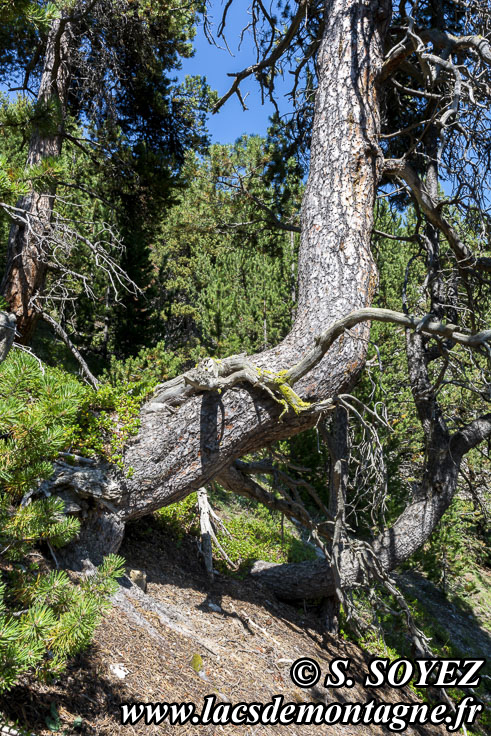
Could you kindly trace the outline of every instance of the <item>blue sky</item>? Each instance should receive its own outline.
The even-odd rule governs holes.
[[[238,46],[241,30],[249,22],[248,8],[250,0],[234,0],[227,15],[226,39],[233,56],[225,48],[220,49],[210,45],[204,34],[202,27],[199,28],[194,44],[196,49],[195,57],[183,61],[181,78],[186,75],[199,75],[206,76],[209,85],[218,91],[219,96],[223,95],[228,89],[233,81],[226,73],[239,71],[256,61],[252,38],[248,32],[239,51]],[[244,133],[265,135],[269,124],[268,120],[274,109],[269,101],[262,105],[259,87],[255,79],[247,79],[240,85],[243,96],[247,95],[245,102],[248,110],[244,112],[236,95],[230,98],[217,114],[210,116],[208,124],[212,142],[231,143]],[[213,21],[213,29],[216,33],[222,16],[223,6],[221,0],[212,0],[211,5],[210,16]],[[288,100],[280,95],[278,102],[281,112],[289,110]],[[286,82],[283,86],[282,93],[287,91]],[[219,43],[224,46],[223,41]]]

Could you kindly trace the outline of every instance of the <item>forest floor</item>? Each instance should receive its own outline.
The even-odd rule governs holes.
[[[458,651],[464,657],[484,657],[491,666],[491,570],[483,568],[479,568],[465,574],[456,591],[452,590],[446,596],[440,588],[415,571],[408,572],[398,577],[399,584],[406,596],[419,601],[423,604],[426,616],[432,619],[436,628],[435,634],[440,640],[440,645],[451,642],[453,649]]]
[[[282,694],[286,702],[318,703],[383,701],[389,703],[419,701],[410,689],[379,688],[375,690],[364,689],[362,684],[371,656],[355,645],[340,638],[323,638],[317,612],[275,601],[255,582],[218,575],[211,587],[204,573],[195,540],[187,537],[177,544],[153,518],[130,525],[122,550],[129,568],[146,571],[148,583],[146,593],[126,579],[114,599],[115,604],[99,626],[92,647],[74,661],[60,681],[51,685],[35,684],[26,679],[1,699],[0,711],[30,733],[42,736],[56,732],[61,735],[164,734],[174,732],[180,736],[218,736],[222,734],[312,736],[379,734],[393,733],[387,727],[344,725],[278,726],[194,726],[146,725],[141,721],[133,726],[122,726],[120,720],[120,704],[131,702],[191,702],[200,707],[206,695],[215,694],[218,703],[269,702],[274,695]],[[335,658],[351,658],[350,670],[356,684],[351,688],[302,690],[294,685],[289,673],[292,662],[301,657],[310,657],[319,662],[323,674],[328,672],[328,663]],[[405,732],[409,736],[435,736],[448,733],[444,727],[431,726],[409,726]],[[482,652],[489,652],[490,636],[483,629],[476,636],[481,637]],[[426,583],[411,575],[405,582],[414,589]],[[424,595],[433,599],[433,593],[423,590]]]

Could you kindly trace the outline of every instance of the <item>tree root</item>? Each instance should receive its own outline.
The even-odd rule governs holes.
[[[155,639],[165,641],[165,639],[150,622],[145,613],[158,617],[160,624],[183,636],[192,640],[216,656],[221,656],[213,642],[194,631],[188,626],[189,620],[178,609],[167,604],[163,605],[141,590],[138,586],[133,585],[128,578],[124,576],[123,584],[112,598],[112,603],[120,609],[136,624],[142,628]]]

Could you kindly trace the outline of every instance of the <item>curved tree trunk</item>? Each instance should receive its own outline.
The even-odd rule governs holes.
[[[275,372],[291,368],[314,343],[315,337],[337,318],[371,303],[378,277],[370,249],[375,190],[382,170],[383,159],[377,143],[380,129],[380,93],[377,80],[383,61],[384,32],[390,17],[390,0],[327,0],[325,30],[317,61],[319,81],[313,126],[310,173],[302,208],[302,231],[299,258],[298,308],[292,331],[280,345],[251,359],[259,368]],[[142,410],[140,432],[127,446],[124,457],[127,478],[108,468],[100,468],[96,491],[89,470],[75,482],[70,469],[62,469],[56,482],[60,490],[78,486],[77,495],[96,500],[96,508],[86,508],[92,522],[87,521],[77,554],[99,558],[104,551],[117,548],[122,534],[122,524],[180,499],[219,476],[222,480],[233,462],[245,454],[316,425],[319,411],[289,412],[279,420],[283,408],[262,388],[243,383],[221,393],[213,391],[196,394],[181,378],[164,385]],[[365,362],[369,325],[364,323],[339,338],[322,361],[294,387],[304,401],[326,399],[353,386]],[[114,541],[104,549],[98,542],[100,528],[114,528]],[[173,397],[173,386],[185,399],[177,410],[168,407]]]
[[[457,449],[458,441],[450,445],[446,444],[445,451],[436,462],[431,463],[421,494],[425,497],[408,505],[393,526],[378,536],[371,545],[375,559],[383,572],[388,573],[412,556],[428,539],[451,502],[456,490],[458,475],[462,456]],[[328,597],[335,595],[335,579],[329,561],[318,561],[284,565],[274,565],[262,562],[256,564],[252,571],[253,577],[268,587],[280,598],[294,599]],[[342,589],[349,589],[365,584],[369,572],[364,566],[362,550],[354,541],[343,549],[339,562],[340,585]],[[431,472],[436,474],[433,478]]]
[[[410,557],[426,542],[450,504],[456,492],[458,476],[462,459],[467,452],[491,435],[491,413],[476,420],[451,437],[443,437],[438,428],[429,439],[427,449],[430,453],[418,499],[409,504],[391,528],[380,534],[371,544],[372,554],[382,572],[388,573]],[[335,582],[332,570],[327,560],[281,565],[259,562],[252,569],[252,576],[271,589],[278,597],[290,599],[329,597],[335,595]],[[360,547],[355,543],[343,550],[339,567],[342,588],[348,589],[361,585],[367,580]]]
[[[355,309],[370,304],[377,280],[375,267],[370,250],[374,197],[382,163],[377,145],[379,129],[379,102],[376,78],[381,65],[384,21],[375,14],[380,3],[371,0],[337,0],[326,3],[328,18],[318,60],[319,86],[316,101],[311,158],[311,169],[302,208],[302,233],[299,258],[299,301],[295,323],[288,337],[276,348],[251,358],[258,367],[275,372],[289,368],[299,360],[327,325]],[[133,469],[131,478],[124,481],[120,499],[115,505],[123,519],[135,518],[182,497],[210,481],[238,457],[314,425],[318,418],[317,412],[290,413],[278,421],[282,409],[263,389],[250,386],[235,387],[220,394],[213,392],[192,396],[173,413],[164,405],[168,393],[165,385],[142,411],[139,435],[129,443],[125,453],[125,467]],[[318,366],[294,387],[303,399],[307,401],[326,399],[353,386],[365,361],[368,326],[363,323],[338,340]]]
[[[391,0],[326,0],[326,21],[317,63],[319,81],[313,126],[310,173],[302,208],[302,231],[299,259],[299,298],[295,322],[289,336],[273,350],[251,357],[246,371],[240,355],[222,362],[244,377],[218,392],[212,374],[222,369],[212,361],[193,372],[162,385],[142,410],[139,434],[129,442],[124,454],[124,474],[104,464],[80,467],[59,466],[50,489],[80,507],[85,520],[80,540],[67,554],[68,564],[78,565],[86,558],[97,563],[106,552],[118,550],[127,520],[137,518],[180,499],[216,478],[229,490],[268,502],[267,492],[255,483],[237,460],[244,455],[314,426],[325,407],[302,405],[302,411],[284,410],[258,378],[291,368],[315,345],[317,336],[338,319],[370,304],[376,285],[376,272],[370,250],[374,195],[384,162],[377,144],[380,126],[379,73],[382,67],[384,35],[390,16]],[[252,574],[281,596],[292,598],[333,596],[337,587],[350,588],[364,582],[367,570],[363,556],[371,556],[373,568],[386,573],[408,558],[426,541],[454,497],[462,456],[491,433],[491,415],[479,419],[451,437],[443,421],[428,376],[420,331],[406,341],[412,391],[426,438],[427,462],[420,491],[394,524],[367,547],[348,539],[338,550],[337,580],[326,560],[292,565],[257,564]],[[353,329],[340,335],[317,365],[294,385],[302,402],[323,401],[352,388],[365,362],[369,324],[353,321]],[[414,329],[418,323],[400,314],[396,321]],[[452,327],[435,327],[439,335]]]
[[[21,198],[16,205],[18,216],[11,227],[8,241],[7,264],[0,289],[16,316],[20,342],[26,344],[30,341],[38,316],[34,300],[44,292],[47,269],[49,235],[55,195],[55,187],[41,193],[34,190]],[[34,166],[51,157],[56,158],[60,156],[69,82],[69,27],[64,17],[53,21],[49,32],[37,101],[40,108],[50,109],[52,131],[47,132],[38,128],[33,133],[30,141],[26,167]]]

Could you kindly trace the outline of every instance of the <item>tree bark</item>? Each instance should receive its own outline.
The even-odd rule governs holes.
[[[3,312],[0,312],[0,363],[6,358],[14,341],[16,328],[16,322],[15,315]]]
[[[322,609],[325,629],[329,634],[338,634],[340,609],[343,598],[342,588],[339,571],[342,551],[347,541],[346,528],[346,506],[349,475],[349,459],[350,455],[349,432],[349,417],[345,406],[337,406],[332,420],[330,433],[327,437],[327,442],[330,455],[329,510],[334,520],[334,527],[332,543],[330,547],[331,565],[336,588],[336,596],[325,598]]]
[[[251,358],[257,366],[274,372],[287,369],[299,360],[326,326],[354,309],[370,304],[377,281],[376,271],[370,248],[375,189],[381,172],[382,161],[377,142],[380,124],[377,76],[382,64],[383,32],[387,18],[377,16],[380,4],[371,0],[337,0],[326,3],[327,23],[318,59],[319,81],[314,120],[310,173],[302,208],[302,230],[299,259],[299,296],[296,320],[288,337],[275,348]],[[240,385],[221,394],[212,392],[190,397],[174,414],[158,400],[166,393],[157,394],[142,411],[140,433],[129,444],[125,453],[125,466],[133,468],[132,477],[124,482],[123,498],[118,506],[123,518],[135,518],[182,497],[208,482],[240,456],[314,425],[318,418],[315,413],[289,414],[279,421],[281,407],[262,390]],[[317,367],[294,386],[304,401],[320,400],[351,389],[365,362],[369,325],[360,324],[338,340]]]
[[[297,363],[325,327],[353,310],[370,305],[378,279],[370,247],[375,192],[382,170],[383,158],[377,143],[380,130],[380,94],[378,78],[383,62],[384,33],[390,18],[390,0],[328,0],[325,5],[326,23],[317,61],[319,82],[313,123],[310,172],[302,207],[302,228],[299,257],[298,309],[291,333],[276,348],[252,357],[255,366],[275,372],[285,370]],[[95,493],[89,481],[77,494],[96,501],[96,508],[89,509],[82,542],[85,552],[98,558],[102,553],[97,531],[103,515],[125,522],[178,500],[224,473],[237,458],[316,425],[318,412],[289,412],[279,421],[281,406],[262,389],[244,383],[220,393],[212,391],[194,395],[192,390],[177,411],[168,406],[169,386],[163,386],[142,410],[140,433],[128,443],[124,456],[125,474],[102,468],[103,481]],[[294,387],[304,401],[318,401],[351,389],[365,363],[369,325],[361,322],[334,343],[325,358]],[[73,486],[69,470],[59,488]],[[95,526],[91,534],[91,517]]]
[[[0,289],[16,316],[20,342],[26,344],[30,341],[38,316],[35,301],[44,291],[47,269],[46,261],[48,253],[47,244],[52,216],[55,194],[55,186],[42,193],[33,190],[18,201],[17,208],[22,211],[18,221],[13,223],[10,230],[7,255],[7,265]],[[49,32],[37,100],[40,109],[49,110],[54,119],[49,126],[53,129],[48,132],[38,127],[31,136],[26,167],[34,166],[51,157],[56,158],[60,156],[62,148],[62,139],[70,75],[69,66],[70,60],[69,25],[63,17],[53,21]]]
[[[374,196],[384,163],[377,143],[380,130],[380,74],[383,64],[384,35],[391,13],[390,0],[325,0],[326,21],[317,60],[319,82],[312,133],[311,168],[302,207],[302,230],[300,243],[298,308],[292,331],[278,347],[250,358],[258,368],[276,373],[295,366],[330,324],[370,304],[378,280],[370,249]],[[51,484],[51,491],[79,504],[85,517],[81,538],[68,554],[72,566],[86,556],[97,563],[106,552],[118,549],[126,522],[181,499],[216,478],[232,492],[260,495],[251,479],[247,479],[234,462],[242,456],[315,425],[322,409],[283,412],[279,404],[265,389],[250,379],[219,392],[180,377],[160,387],[142,410],[140,431],[124,450],[124,473],[102,464],[94,468],[60,467]],[[427,540],[455,494],[460,463],[465,452],[491,434],[491,416],[483,417],[450,438],[429,385],[420,332],[407,340],[408,362],[413,393],[426,438],[427,462],[420,491],[392,526],[373,540],[369,551],[383,572],[390,571],[416,551]],[[339,550],[336,579],[328,562],[322,560],[291,565],[256,564],[252,574],[280,596],[290,598],[333,597],[337,588],[352,588],[364,582],[366,573],[362,547],[353,539]],[[352,388],[365,362],[369,324],[358,319],[352,321],[351,330],[336,336],[321,361],[301,372],[295,388],[303,402],[323,401]],[[398,315],[395,321],[414,329],[416,320]],[[432,325],[437,334],[451,332],[453,326]],[[484,333],[476,338],[459,335],[470,343],[488,338]],[[388,322],[394,320],[387,310],[382,310]]]

